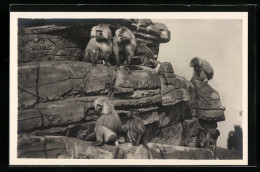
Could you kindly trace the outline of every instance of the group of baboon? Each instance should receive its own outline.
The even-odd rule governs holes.
[[[105,143],[115,144],[116,149],[112,158],[116,159],[118,154],[119,149],[119,145],[120,139],[118,139],[118,133],[127,132],[127,137],[126,141],[131,142],[133,146],[138,146],[141,142],[149,152],[150,159],[154,159],[153,158],[151,151],[147,144],[148,142],[148,134],[145,127],[144,123],[140,116],[139,112],[136,110],[131,110],[128,114],[128,120],[126,125],[122,125],[120,118],[118,114],[115,110],[113,104],[108,99],[104,98],[99,98],[94,101],[94,105],[95,111],[98,115],[100,115],[96,122],[95,128],[94,132],[88,135],[85,140],[92,140],[96,139],[96,143],[93,145],[98,146],[102,145]]]
[[[98,63],[101,64],[105,64],[109,66],[111,65],[110,61],[115,61],[115,65],[119,66],[123,64],[125,68],[130,72],[129,66],[131,65],[132,59],[134,55],[137,45],[134,34],[131,30],[124,26],[120,28],[115,31],[115,35],[112,39],[112,33],[109,27],[109,25],[105,24],[98,24],[91,29],[91,38],[88,43],[85,49],[83,61],[92,62],[94,65]],[[194,72],[193,77],[196,77],[196,79],[205,82],[213,78],[214,71],[211,65],[206,61],[200,58],[196,57],[190,61],[190,67],[194,67]],[[159,61],[155,61],[156,64],[160,63]]]
[[[100,24],[98,25],[93,27],[91,31],[91,38],[88,43],[84,52],[84,56],[83,60],[94,64],[98,63],[102,63],[107,65],[111,65],[111,61],[115,61],[117,66],[120,66],[122,64],[127,68],[129,68],[137,46],[136,42],[135,37],[131,30],[126,27],[124,27],[120,28],[115,31],[115,35],[112,39],[112,33],[109,27],[109,25],[105,24]],[[114,59],[109,59],[112,57]]]
[[[128,120],[126,124],[122,125],[120,118],[113,105],[109,99],[103,98],[99,98],[94,101],[95,114],[96,112],[99,116],[96,122],[95,128],[93,133],[89,134],[84,140],[97,140],[94,144],[96,146],[100,146],[106,143],[113,144],[117,147],[113,154],[113,159],[117,159],[118,154],[119,150],[119,142],[124,142],[126,141],[132,143],[133,146],[138,146],[141,142],[148,151],[150,159],[154,159],[152,153],[148,145],[148,140],[149,134],[142,119],[138,110],[134,109],[127,114]],[[216,157],[216,142],[220,134],[217,129],[212,129],[208,131],[208,129],[200,129],[199,140],[199,148],[208,148],[212,150],[215,157]],[[118,134],[123,132],[127,132],[126,140],[124,139],[118,138]]]
[[[94,107],[96,112],[100,115],[96,123],[94,132],[87,136],[85,140],[91,140],[96,139],[95,146],[101,145],[105,143],[111,143],[115,144],[117,148],[114,154],[114,158],[116,158],[118,153],[119,148],[119,144],[117,134],[119,132],[127,132],[127,140],[131,142],[135,146],[139,145],[140,141],[146,147],[149,153],[151,159],[153,158],[152,154],[147,144],[148,140],[148,135],[144,123],[141,118],[139,112],[136,110],[131,110],[128,115],[127,115],[129,119],[126,125],[122,126],[119,116],[115,110],[113,104],[107,99],[103,98],[99,98],[94,101]],[[123,64],[126,70],[130,71],[129,66],[130,66],[137,46],[136,42],[135,37],[132,31],[126,27],[121,27],[115,31],[115,35],[112,39],[112,34],[108,24],[100,24],[93,27],[91,31],[91,38],[88,43],[84,52],[84,61],[90,62],[94,64],[101,63],[105,64],[110,66],[111,59],[109,58],[114,58],[115,63],[118,67]],[[202,82],[206,82],[213,78],[214,71],[211,65],[206,61],[200,58],[196,57],[190,61],[190,67],[194,68],[193,78]]]

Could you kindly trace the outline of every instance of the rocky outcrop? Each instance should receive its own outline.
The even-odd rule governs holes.
[[[58,22],[49,20],[47,24],[24,26],[19,28],[18,81],[18,134],[28,134],[36,136],[40,144],[46,138],[54,138],[60,142],[58,146],[62,153],[66,140],[70,137],[84,140],[88,134],[94,131],[95,123],[98,117],[94,112],[93,103],[95,99],[102,97],[110,99],[120,117],[123,124],[127,122],[126,114],[132,109],[138,109],[149,133],[149,144],[153,147],[160,147],[164,144],[179,146],[198,147],[199,133],[201,128],[213,129],[217,128],[217,122],[225,120],[224,108],[221,104],[219,94],[209,84],[193,79],[189,81],[175,73],[172,64],[168,62],[161,63],[157,72],[155,69],[157,62],[149,61],[157,59],[159,44],[170,41],[170,32],[165,25],[154,23],[150,20],[134,20],[105,21],[110,24],[112,33],[121,26],[127,26],[133,30],[138,44],[131,68],[131,73],[124,69],[111,67],[101,64],[95,65],[81,61],[81,54],[89,40],[90,30],[94,25],[99,24],[94,21],[81,20],[77,23],[73,22],[54,24]],[[126,143],[121,146],[130,150],[131,154],[124,156],[128,158],[144,157],[137,153],[141,147],[133,148]],[[27,153],[31,156],[46,156],[46,152],[42,150],[42,153]],[[110,153],[102,153],[104,157],[110,157]],[[32,139],[28,139],[29,145],[34,144]],[[90,152],[82,157],[92,156]],[[174,157],[173,152],[166,157]],[[165,146],[165,150],[174,148]],[[51,137],[47,135],[68,137]],[[58,151],[49,157],[56,156]],[[90,146],[89,142],[81,142]],[[26,157],[22,152],[21,157]],[[189,153],[182,156],[187,157]],[[20,140],[23,146],[24,141]],[[97,152],[102,150],[92,150]]]
[[[93,146],[91,142],[82,141],[74,138],[58,136],[46,136],[42,137],[38,136],[33,136],[35,137],[19,138],[18,151],[18,158],[35,158],[68,159],[113,159],[115,152],[116,147],[112,145],[105,145],[97,147],[98,146]],[[154,159],[214,159],[213,153],[207,149],[189,148],[185,147],[175,146],[165,144],[149,143],[148,145],[150,148]],[[146,148],[142,145],[137,146],[133,146],[129,143],[124,143],[120,145],[119,151],[117,155],[117,159],[149,159],[149,154]]]

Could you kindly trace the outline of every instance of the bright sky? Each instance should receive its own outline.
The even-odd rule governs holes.
[[[171,39],[169,43],[160,44],[160,50],[158,58],[159,61],[164,62],[168,61],[172,63],[175,73],[185,77],[190,80],[193,72],[193,68],[189,67],[190,60],[194,57],[199,57],[208,61],[214,69],[214,75],[213,79],[209,81],[209,85],[218,91],[222,104],[226,109],[225,114],[226,120],[217,124],[221,134],[218,140],[218,146],[225,148],[227,147],[227,140],[229,131],[234,129],[234,125],[240,125],[242,128],[242,117],[238,114],[242,109],[242,20],[235,19],[231,20],[227,19],[202,19],[198,20],[182,19],[171,19],[165,20],[157,19],[153,19],[152,22],[157,22],[164,23],[171,32]]]

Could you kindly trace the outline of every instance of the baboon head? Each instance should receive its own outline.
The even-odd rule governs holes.
[[[127,115],[128,118],[139,117],[140,117],[140,114],[138,110],[134,109],[135,110],[130,110],[130,111]]]
[[[93,27],[91,31],[91,38],[96,38],[96,40],[100,42],[102,41],[111,39],[112,35],[111,31],[109,27],[109,25],[104,24],[100,24],[98,25]]]
[[[211,137],[215,140],[217,140],[220,135],[220,133],[218,129],[215,129],[211,131]]]
[[[121,28],[116,31],[116,35],[118,38],[118,42],[127,42],[131,40],[132,39],[132,35],[131,31],[127,28],[125,27],[123,27]]]
[[[192,59],[190,63],[190,67],[193,67],[194,69],[194,71],[199,72],[201,69],[201,60],[197,57],[196,57]]]
[[[108,99],[104,98],[99,98],[95,100],[94,103],[94,107],[96,112],[102,114],[110,114],[114,111],[114,107],[110,101]]]

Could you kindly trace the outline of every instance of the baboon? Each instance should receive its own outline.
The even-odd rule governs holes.
[[[150,159],[153,159],[153,157],[150,149],[147,144],[148,142],[148,133],[144,124],[143,120],[142,120],[138,111],[139,110],[131,110],[127,115],[129,119],[127,122],[127,124],[123,127],[126,132],[127,130],[127,137],[132,144],[134,146],[138,146],[140,142],[141,141],[146,149],[148,150],[150,157]]]
[[[104,24],[100,24],[98,25],[93,27],[91,31],[91,38],[84,52],[84,56],[83,61],[85,61],[93,63],[93,64],[100,63],[108,64],[108,62],[109,58],[112,53],[112,47],[113,49],[112,42],[112,36],[111,31],[108,25]]]
[[[136,56],[140,56],[141,58],[141,59],[139,64],[137,63],[138,64],[153,68],[155,68],[157,64],[154,62],[157,60],[158,56],[154,54],[152,50],[150,48],[149,49],[145,43],[139,43],[136,49],[135,54]],[[135,62],[132,63],[135,64],[136,64],[136,60]]]
[[[214,71],[212,67],[207,61],[197,57],[196,57],[192,59],[190,63],[190,67],[194,67],[194,70],[193,77],[196,78],[196,79],[206,83],[208,82],[208,80],[212,79],[214,74]]]
[[[137,30],[139,30],[141,28],[145,28],[150,25],[153,25],[153,23],[151,19],[132,19],[135,24],[136,24]]]
[[[116,30],[115,35],[113,41],[113,50],[115,58],[118,67],[119,65],[123,63],[125,67],[129,69],[129,67],[131,64],[132,58],[134,55],[136,48],[137,44],[136,43],[135,37],[131,30],[126,27],[119,28],[121,29]]]
[[[114,154],[115,159],[119,150],[119,144],[117,140],[117,134],[115,133],[123,131],[122,130],[122,124],[120,118],[118,114],[115,110],[113,105],[108,99],[104,98],[99,98],[94,101],[94,107],[96,112],[101,114],[101,115],[96,122],[95,128],[94,132],[87,136],[85,140],[90,140],[96,137],[96,141],[95,146],[99,146],[105,143],[114,143],[117,148]]]
[[[216,155],[216,150],[217,144],[217,140],[220,134],[219,130],[214,128],[215,129],[200,129],[199,140],[199,147],[204,148],[211,149],[213,152],[215,157]]]

